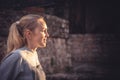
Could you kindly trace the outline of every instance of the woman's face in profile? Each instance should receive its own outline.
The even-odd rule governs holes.
[[[46,47],[47,37],[48,39],[49,35],[47,31],[47,26],[45,22],[42,26],[39,24],[38,25],[35,29],[33,34],[32,35],[32,41],[35,46],[40,47]]]

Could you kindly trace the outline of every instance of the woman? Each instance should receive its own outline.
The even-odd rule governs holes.
[[[42,17],[38,15],[30,14],[24,16],[18,21],[12,24],[9,30],[9,34],[7,42],[7,50],[8,54],[7,55],[2,61],[0,65],[0,80],[46,80],[46,77],[44,72],[38,59],[38,56],[36,50],[38,47],[43,48],[41,47],[46,47],[46,41],[49,36],[48,32],[47,31],[47,27],[46,23]]]

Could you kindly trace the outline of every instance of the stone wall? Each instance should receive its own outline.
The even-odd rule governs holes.
[[[50,73],[54,73],[65,72],[67,69],[71,64],[71,54],[68,53],[67,50],[66,38],[67,40],[69,36],[69,29],[68,25],[69,27],[68,23],[69,24],[67,20],[62,19],[55,16],[46,15],[46,19],[45,17],[48,27],[48,31],[50,35],[50,38],[48,40],[47,47],[44,49],[38,49],[39,55],[40,53],[40,60],[42,65],[43,63],[43,66],[46,71],[46,72]]]
[[[71,66],[70,64],[67,70],[69,70],[65,73],[53,73],[52,75],[48,75],[48,79],[51,80],[108,80],[119,79],[119,74],[120,68],[119,70],[120,64],[120,58],[119,60],[120,53],[119,55],[120,49],[119,50],[120,44],[120,38],[119,34],[73,34],[69,34],[69,36],[67,40],[66,39],[66,44],[67,48],[66,49],[68,54],[69,52],[71,60]]]

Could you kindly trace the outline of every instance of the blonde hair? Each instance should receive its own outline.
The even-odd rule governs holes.
[[[42,16],[33,14],[30,14],[28,15],[23,16],[20,20],[15,22],[10,26],[8,38],[7,43],[7,53],[11,53],[10,52],[24,46],[27,42],[26,41],[24,34],[24,30],[27,29],[31,30],[32,31],[36,28],[38,19],[42,19],[43,21],[40,22],[43,23],[44,20]]]

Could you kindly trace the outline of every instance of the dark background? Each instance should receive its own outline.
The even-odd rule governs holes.
[[[119,28],[120,24],[119,21],[120,17],[119,13],[120,15],[119,7],[120,9],[119,1],[117,0],[111,1],[113,0],[98,0],[100,1],[92,0],[0,0],[0,9],[6,9],[21,10],[27,7],[38,6],[44,8],[46,10],[50,8],[52,8],[54,9],[53,14],[59,17],[67,19],[70,21],[70,33],[119,33]]]

